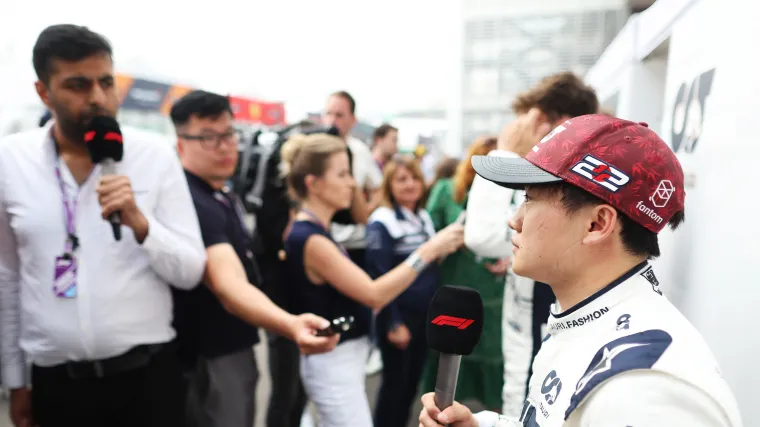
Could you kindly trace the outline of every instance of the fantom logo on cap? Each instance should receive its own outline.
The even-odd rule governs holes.
[[[661,208],[666,206],[666,205],[675,191],[675,187],[670,180],[661,180],[657,187],[652,195],[649,199],[655,207]]]
[[[469,327],[474,321],[473,319],[469,319],[450,316],[444,315],[440,315],[433,319],[431,323],[441,326],[453,326],[459,329],[465,329]]]

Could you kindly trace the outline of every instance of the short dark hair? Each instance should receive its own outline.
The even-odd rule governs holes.
[[[628,253],[638,256],[645,256],[650,260],[660,256],[660,251],[657,234],[647,229],[620,211],[616,209],[621,225],[621,240]],[[599,205],[608,203],[588,192],[568,183],[562,182],[558,183],[531,185],[530,187],[544,190],[552,194],[561,194],[561,203],[567,213],[572,214],[585,207]],[[681,210],[675,214],[667,224],[674,230],[685,220],[685,212]]]
[[[599,102],[595,90],[584,83],[580,77],[570,72],[561,72],[544,78],[534,87],[529,90],[518,95],[511,105],[515,114],[525,114],[532,108],[537,107],[553,121],[557,120],[562,116],[576,117],[589,114],[596,114],[599,109]]]
[[[192,116],[200,118],[216,118],[227,112],[233,115],[232,109],[228,97],[214,93],[200,90],[195,90],[190,92],[175,102],[171,108],[170,115],[172,121],[175,127],[179,127],[188,123]]]
[[[330,97],[340,97],[344,99],[349,103],[349,107],[352,114],[353,115],[355,115],[356,109],[356,104],[355,100],[352,95],[350,95],[347,91],[341,90],[342,91],[338,91],[331,94]]]
[[[381,125],[374,130],[373,135],[373,142],[384,138],[392,131],[398,132],[398,129],[387,123]]]
[[[103,36],[90,30],[86,27],[69,24],[61,24],[47,27],[40,33],[33,49],[33,65],[38,79],[47,84],[53,72],[53,61],[57,59],[72,62],[79,61],[96,54],[106,54],[111,57],[113,56],[112,47],[109,41]]]

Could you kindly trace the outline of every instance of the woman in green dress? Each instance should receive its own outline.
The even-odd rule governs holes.
[[[503,360],[501,344],[502,335],[501,331],[505,273],[505,269],[499,260],[479,257],[465,247],[448,256],[442,263],[441,272],[443,285],[470,286],[481,294],[484,305],[484,320],[482,337],[471,355],[462,357],[455,399],[459,401],[475,400],[484,405],[487,409],[500,411],[502,404],[501,397],[503,385]],[[468,192],[476,175],[470,161],[473,155],[485,155],[496,147],[496,138],[478,138],[469,148],[467,155],[461,160],[453,178],[440,180],[431,188],[426,208],[430,215],[437,231],[456,221],[460,214],[465,210]],[[430,351],[422,384],[422,393],[434,390],[437,369],[438,353]]]

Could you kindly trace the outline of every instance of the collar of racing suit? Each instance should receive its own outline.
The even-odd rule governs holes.
[[[584,327],[605,316],[612,307],[623,301],[630,291],[642,284],[641,279],[646,283],[651,283],[654,289],[657,284],[653,274],[646,274],[651,272],[651,268],[645,260],[620,277],[570,309],[562,312],[558,302],[552,305],[548,326],[548,331],[551,336],[557,336],[567,331]]]

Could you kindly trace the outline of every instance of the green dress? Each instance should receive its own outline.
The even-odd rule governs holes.
[[[484,320],[482,337],[471,355],[462,356],[456,394],[457,401],[477,400],[491,410],[501,410],[502,406],[503,371],[502,334],[502,314],[505,278],[491,273],[483,264],[496,262],[496,259],[479,257],[465,247],[445,259],[441,266],[442,284],[447,285],[467,286],[476,290],[481,294],[484,305]],[[458,205],[453,198],[453,182],[449,179],[438,181],[431,190],[426,209],[430,215],[437,231],[454,222],[465,208],[467,202]],[[434,390],[437,369],[438,353],[430,351],[422,381],[421,389],[423,393]]]

